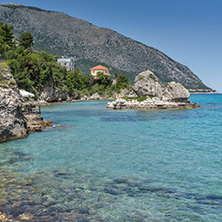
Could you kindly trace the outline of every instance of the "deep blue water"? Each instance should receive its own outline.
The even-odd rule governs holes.
[[[49,119],[55,124],[62,124],[40,133],[32,133],[26,138],[0,144],[0,166],[3,172],[10,173],[21,183],[28,180],[32,181],[25,188],[29,199],[34,198],[31,207],[25,198],[14,198],[12,202],[17,202],[17,208],[23,207],[24,212],[30,212],[40,221],[44,221],[42,212],[43,208],[50,216],[48,220],[54,221],[71,212],[78,212],[79,217],[78,221],[215,221],[221,221],[222,214],[222,95],[191,95],[190,100],[201,105],[201,109],[183,110],[106,110],[106,102],[80,102],[42,107],[42,113],[45,119]],[[0,211],[13,214],[14,206],[11,202],[0,207]],[[16,193],[18,189],[14,185],[11,189]]]

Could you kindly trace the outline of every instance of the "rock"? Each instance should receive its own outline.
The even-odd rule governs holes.
[[[179,83],[173,82],[167,83],[162,89],[157,77],[150,71],[146,71],[139,74],[135,79],[135,83],[133,87],[133,91],[141,98],[131,97],[130,98],[130,94],[125,94],[127,98],[123,99],[118,99],[114,101],[107,104],[107,108],[114,109],[184,109],[199,108],[200,106],[187,100],[190,96],[189,91],[185,88]]]
[[[14,79],[10,73],[8,69],[3,70],[2,71],[0,66],[0,68],[0,142],[3,142],[12,139],[16,138],[25,137],[27,134],[27,127],[26,120],[23,115],[22,112],[22,104],[23,100],[21,95],[17,87],[17,85]]]
[[[135,92],[139,97],[146,96],[152,96],[160,98],[162,97],[162,91],[161,86],[159,82],[157,77],[150,71],[149,70],[142,72],[136,76],[134,83],[133,89]]]
[[[76,92],[73,92],[70,96],[71,98],[75,100],[80,99],[80,93]]]
[[[29,221],[33,219],[35,217],[33,215],[26,213],[24,213],[18,216],[20,217],[17,217],[21,220],[25,221]]]
[[[124,97],[131,98],[137,98],[138,96],[133,89],[128,89],[124,88],[126,89],[121,89],[120,93],[115,95],[114,97],[117,99]]]
[[[66,101],[68,98],[68,96],[66,92],[63,92],[59,94],[59,98],[58,101]]]
[[[4,214],[0,212],[0,221],[11,221],[11,218]]]
[[[165,84],[163,88],[163,96],[162,98],[168,101],[181,102],[185,102],[189,98],[190,94],[188,90],[179,83],[174,82],[170,82],[170,83]]]
[[[47,102],[58,102],[59,100],[59,91],[51,86],[47,87],[46,86],[43,92],[42,92],[40,96],[40,100],[43,100]]]
[[[43,131],[46,127],[51,126],[49,127],[53,126],[52,122],[48,120],[44,120],[41,114],[42,113],[26,113],[28,114],[24,114],[24,115],[27,120],[27,126],[29,131]]]
[[[102,99],[100,95],[98,93],[94,93],[93,95],[88,98],[88,100],[101,100]]]

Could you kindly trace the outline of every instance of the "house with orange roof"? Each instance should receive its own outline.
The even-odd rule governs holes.
[[[111,76],[110,75],[112,74],[109,73],[109,69],[101,65],[97,65],[99,66],[96,66],[92,68],[90,68],[91,74],[93,77],[97,77],[97,73],[100,72],[101,72],[105,75]]]

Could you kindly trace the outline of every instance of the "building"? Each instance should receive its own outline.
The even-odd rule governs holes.
[[[105,76],[106,75],[110,76],[112,74],[109,73],[109,69],[103,66],[99,65],[97,66],[96,66],[90,69],[91,73],[92,76],[95,77],[96,77],[98,72],[102,72]]]
[[[65,66],[67,70],[67,71],[71,71],[75,69],[74,59],[72,58],[61,58],[56,61],[62,66]]]

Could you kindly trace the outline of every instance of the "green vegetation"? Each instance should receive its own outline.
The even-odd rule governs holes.
[[[14,37],[12,31],[13,27],[0,23],[0,36],[1,46],[0,50],[2,56],[7,58],[7,62],[16,81],[19,87],[35,94],[38,96],[44,91],[46,87],[52,87],[59,90],[60,93],[66,93],[71,96],[76,93],[83,95],[91,95],[97,92],[98,94],[111,96],[114,92],[120,92],[121,89],[131,87],[128,78],[122,74],[116,73],[114,77],[117,83],[113,85],[113,80],[108,76],[107,76],[102,73],[98,73],[96,78],[90,75],[83,75],[79,69],[69,72],[67,72],[65,67],[60,66],[57,62],[58,56],[51,55],[43,51],[40,52],[36,51],[32,51],[33,41],[33,37],[29,31],[21,34],[18,39],[19,44],[15,44]]]
[[[147,99],[147,96],[143,96],[141,97],[134,97],[130,98],[126,97],[121,97],[121,98],[126,100],[127,101],[137,100],[137,101],[141,102]]]
[[[31,52],[32,47],[34,43],[33,41],[33,37],[30,32],[24,32],[26,33],[22,33],[20,36],[18,42],[19,40],[19,45],[24,47],[25,49],[29,49]]]
[[[7,62],[3,61],[0,61],[0,67],[3,68],[8,68],[8,66]]]
[[[6,24],[2,24],[4,23],[0,22],[0,51],[1,57],[4,57],[5,56],[5,52],[11,47],[16,44],[15,43],[13,40],[14,36],[13,38],[13,31],[12,33],[13,26],[9,26]]]
[[[133,84],[134,82],[134,80],[135,76],[139,73],[135,72],[129,72],[121,70],[111,66],[106,63],[101,62],[97,62],[86,59],[80,59],[76,61],[76,65],[82,73],[89,74],[90,72],[90,68],[95,66],[100,65],[107,67],[110,69],[110,72],[113,76],[116,73],[120,73],[127,77],[128,77],[130,83]],[[49,50],[48,48],[47,51]]]
[[[152,74],[150,74],[149,77],[155,81],[159,80]]]

